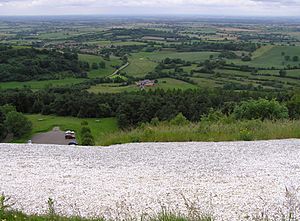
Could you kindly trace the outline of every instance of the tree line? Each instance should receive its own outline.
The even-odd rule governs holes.
[[[158,89],[153,91],[127,92],[119,94],[93,94],[75,86],[71,87],[46,89],[35,92],[27,89],[0,91],[0,105],[10,104],[16,107],[16,110],[23,113],[39,113],[47,115],[52,114],[63,116],[70,116],[84,118],[93,118],[116,117],[121,128],[133,127],[144,122],[149,122],[154,118],[161,120],[168,120],[174,118],[178,113],[182,113],[189,121],[198,121],[201,115],[208,113],[211,108],[220,110],[225,113],[230,113],[238,103],[252,99],[256,100],[260,98],[276,99],[280,102],[291,102],[287,106],[291,114],[290,117],[298,117],[300,112],[297,108],[299,103],[297,99],[292,100],[292,95],[282,92],[281,93],[259,92],[260,91],[252,92],[246,91],[242,92],[230,91],[219,89],[206,89],[188,90],[184,91],[180,90],[170,90],[166,91]]]

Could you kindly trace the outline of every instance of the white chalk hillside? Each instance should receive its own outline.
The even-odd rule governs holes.
[[[56,206],[58,211],[67,215],[81,215],[85,216],[102,215],[109,217],[119,216],[119,211],[132,216],[139,215],[145,212],[152,213],[161,210],[161,206],[165,205],[171,209],[185,211],[183,196],[190,200],[198,203],[199,208],[206,212],[211,212],[219,220],[244,220],[246,215],[254,215],[265,209],[273,211],[284,202],[285,188],[299,187],[300,183],[300,140],[284,140],[280,141],[244,142],[204,143],[148,143],[121,145],[109,147],[80,147],[41,145],[26,145],[0,144],[0,166],[1,172],[0,191],[11,197],[16,202],[15,207],[29,213],[45,213],[49,196],[57,202]]]

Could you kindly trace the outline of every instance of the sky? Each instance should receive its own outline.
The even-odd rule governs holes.
[[[300,0],[57,0],[0,0],[0,15],[13,15],[17,16],[24,15],[207,15],[230,16],[300,16]]]

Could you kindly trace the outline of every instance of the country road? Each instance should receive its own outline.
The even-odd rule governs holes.
[[[57,211],[67,215],[74,215],[90,216],[99,215],[107,217],[139,216],[143,213],[155,213],[160,211],[162,206],[179,211],[186,212],[184,197],[196,203],[198,210],[213,214],[217,220],[229,220],[233,221],[246,220],[246,216],[256,215],[265,210],[271,213],[276,213],[277,209],[284,205],[286,187],[293,193],[293,188],[300,187],[300,140],[282,140],[280,141],[241,142],[204,143],[147,143],[120,145],[108,147],[78,147],[47,145],[32,145],[0,144],[0,166],[1,172],[0,191],[11,197],[15,207],[29,213],[43,213],[47,211],[47,200],[50,196],[55,200]]]

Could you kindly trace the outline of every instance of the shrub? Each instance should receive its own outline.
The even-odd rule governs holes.
[[[253,135],[249,130],[245,129],[244,129],[242,130],[241,130],[239,135],[239,139],[245,141],[250,141],[254,140],[254,136]]]
[[[32,128],[32,123],[22,114],[15,111],[12,111],[8,113],[6,117],[5,124],[7,128],[8,132],[13,133],[14,136],[16,137],[20,137],[25,134],[30,132]]]
[[[288,110],[286,106],[279,103],[278,101],[274,100],[258,99],[260,100],[253,100],[245,102],[243,102],[238,106],[234,109],[234,115],[236,119],[246,119],[250,120],[255,119],[259,119],[264,120],[269,119],[271,120],[284,119],[288,118]]]
[[[93,136],[89,127],[82,127],[80,132],[81,140],[82,145],[87,146],[93,146],[95,145],[95,141]]]
[[[177,116],[170,121],[171,125],[175,125],[180,126],[189,124],[189,122],[185,116],[181,113],[180,112]]]

